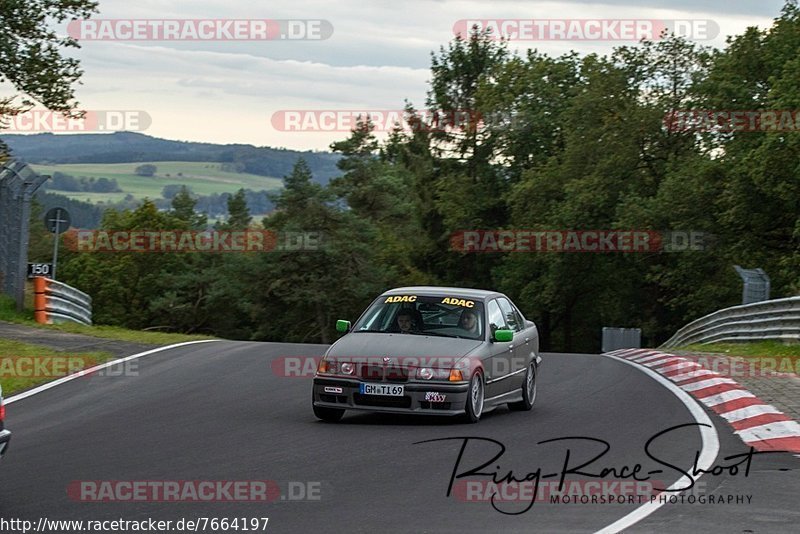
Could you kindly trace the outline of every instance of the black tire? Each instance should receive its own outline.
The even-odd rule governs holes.
[[[470,380],[464,415],[463,418],[465,422],[473,424],[478,422],[483,412],[485,397],[485,388],[483,380],[482,373],[478,371],[473,374]]]
[[[530,362],[522,387],[523,400],[518,402],[508,403],[509,409],[513,411],[530,411],[534,404],[536,397],[536,391],[537,387],[536,380],[536,367],[534,362]]]
[[[321,420],[326,422],[333,423],[338,422],[343,416],[345,412],[345,409],[330,408],[326,407],[321,407],[314,405],[312,400],[312,406],[314,414],[317,418]]]

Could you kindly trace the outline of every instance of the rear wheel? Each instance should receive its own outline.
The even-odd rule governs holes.
[[[531,410],[535,401],[537,385],[536,384],[536,370],[535,365],[532,361],[528,367],[522,387],[523,400],[515,403],[508,403],[509,409],[516,411],[527,411]]]
[[[482,374],[477,371],[471,378],[469,386],[464,418],[465,422],[472,423],[477,423],[482,415],[484,404],[484,386]]]

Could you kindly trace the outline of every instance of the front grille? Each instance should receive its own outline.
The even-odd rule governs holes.
[[[355,404],[365,406],[387,407],[398,408],[410,408],[411,404],[411,398],[406,396],[400,397],[375,396],[373,395],[363,395],[359,393],[354,393],[353,398]]]
[[[410,369],[394,365],[386,366],[382,365],[362,364],[359,369],[361,379],[382,382],[386,382],[403,383],[408,381]]]
[[[377,381],[383,381],[383,376],[384,370],[382,366],[370,365],[365,364],[361,366],[361,372],[360,376],[365,379]]]
[[[387,369],[386,368],[385,378],[387,381],[394,382],[407,382],[409,377],[409,368],[404,368],[392,367]]]

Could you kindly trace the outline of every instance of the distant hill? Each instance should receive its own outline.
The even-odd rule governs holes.
[[[110,134],[82,134],[60,135],[45,133],[31,135],[9,134],[0,137],[11,149],[14,155],[30,163],[49,165],[58,164],[155,162],[164,161],[216,162],[226,164],[227,170],[264,176],[280,178],[288,174],[299,157],[303,157],[311,168],[315,181],[324,184],[341,172],[335,167],[340,155],[325,152],[299,151],[241,144],[226,145],[168,140],[131,132],[119,132]]]

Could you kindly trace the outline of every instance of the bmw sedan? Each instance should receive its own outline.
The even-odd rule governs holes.
[[[377,297],[354,324],[344,320],[337,321],[337,330],[345,334],[329,348],[320,362],[313,380],[312,402],[314,414],[323,421],[334,422],[341,419],[346,410],[457,416],[468,422],[477,422],[483,414],[505,403],[511,410],[531,410],[536,397],[538,372],[540,363],[538,331],[534,323],[526,319],[510,299],[501,293],[483,290],[440,287],[405,287],[388,291]]]

